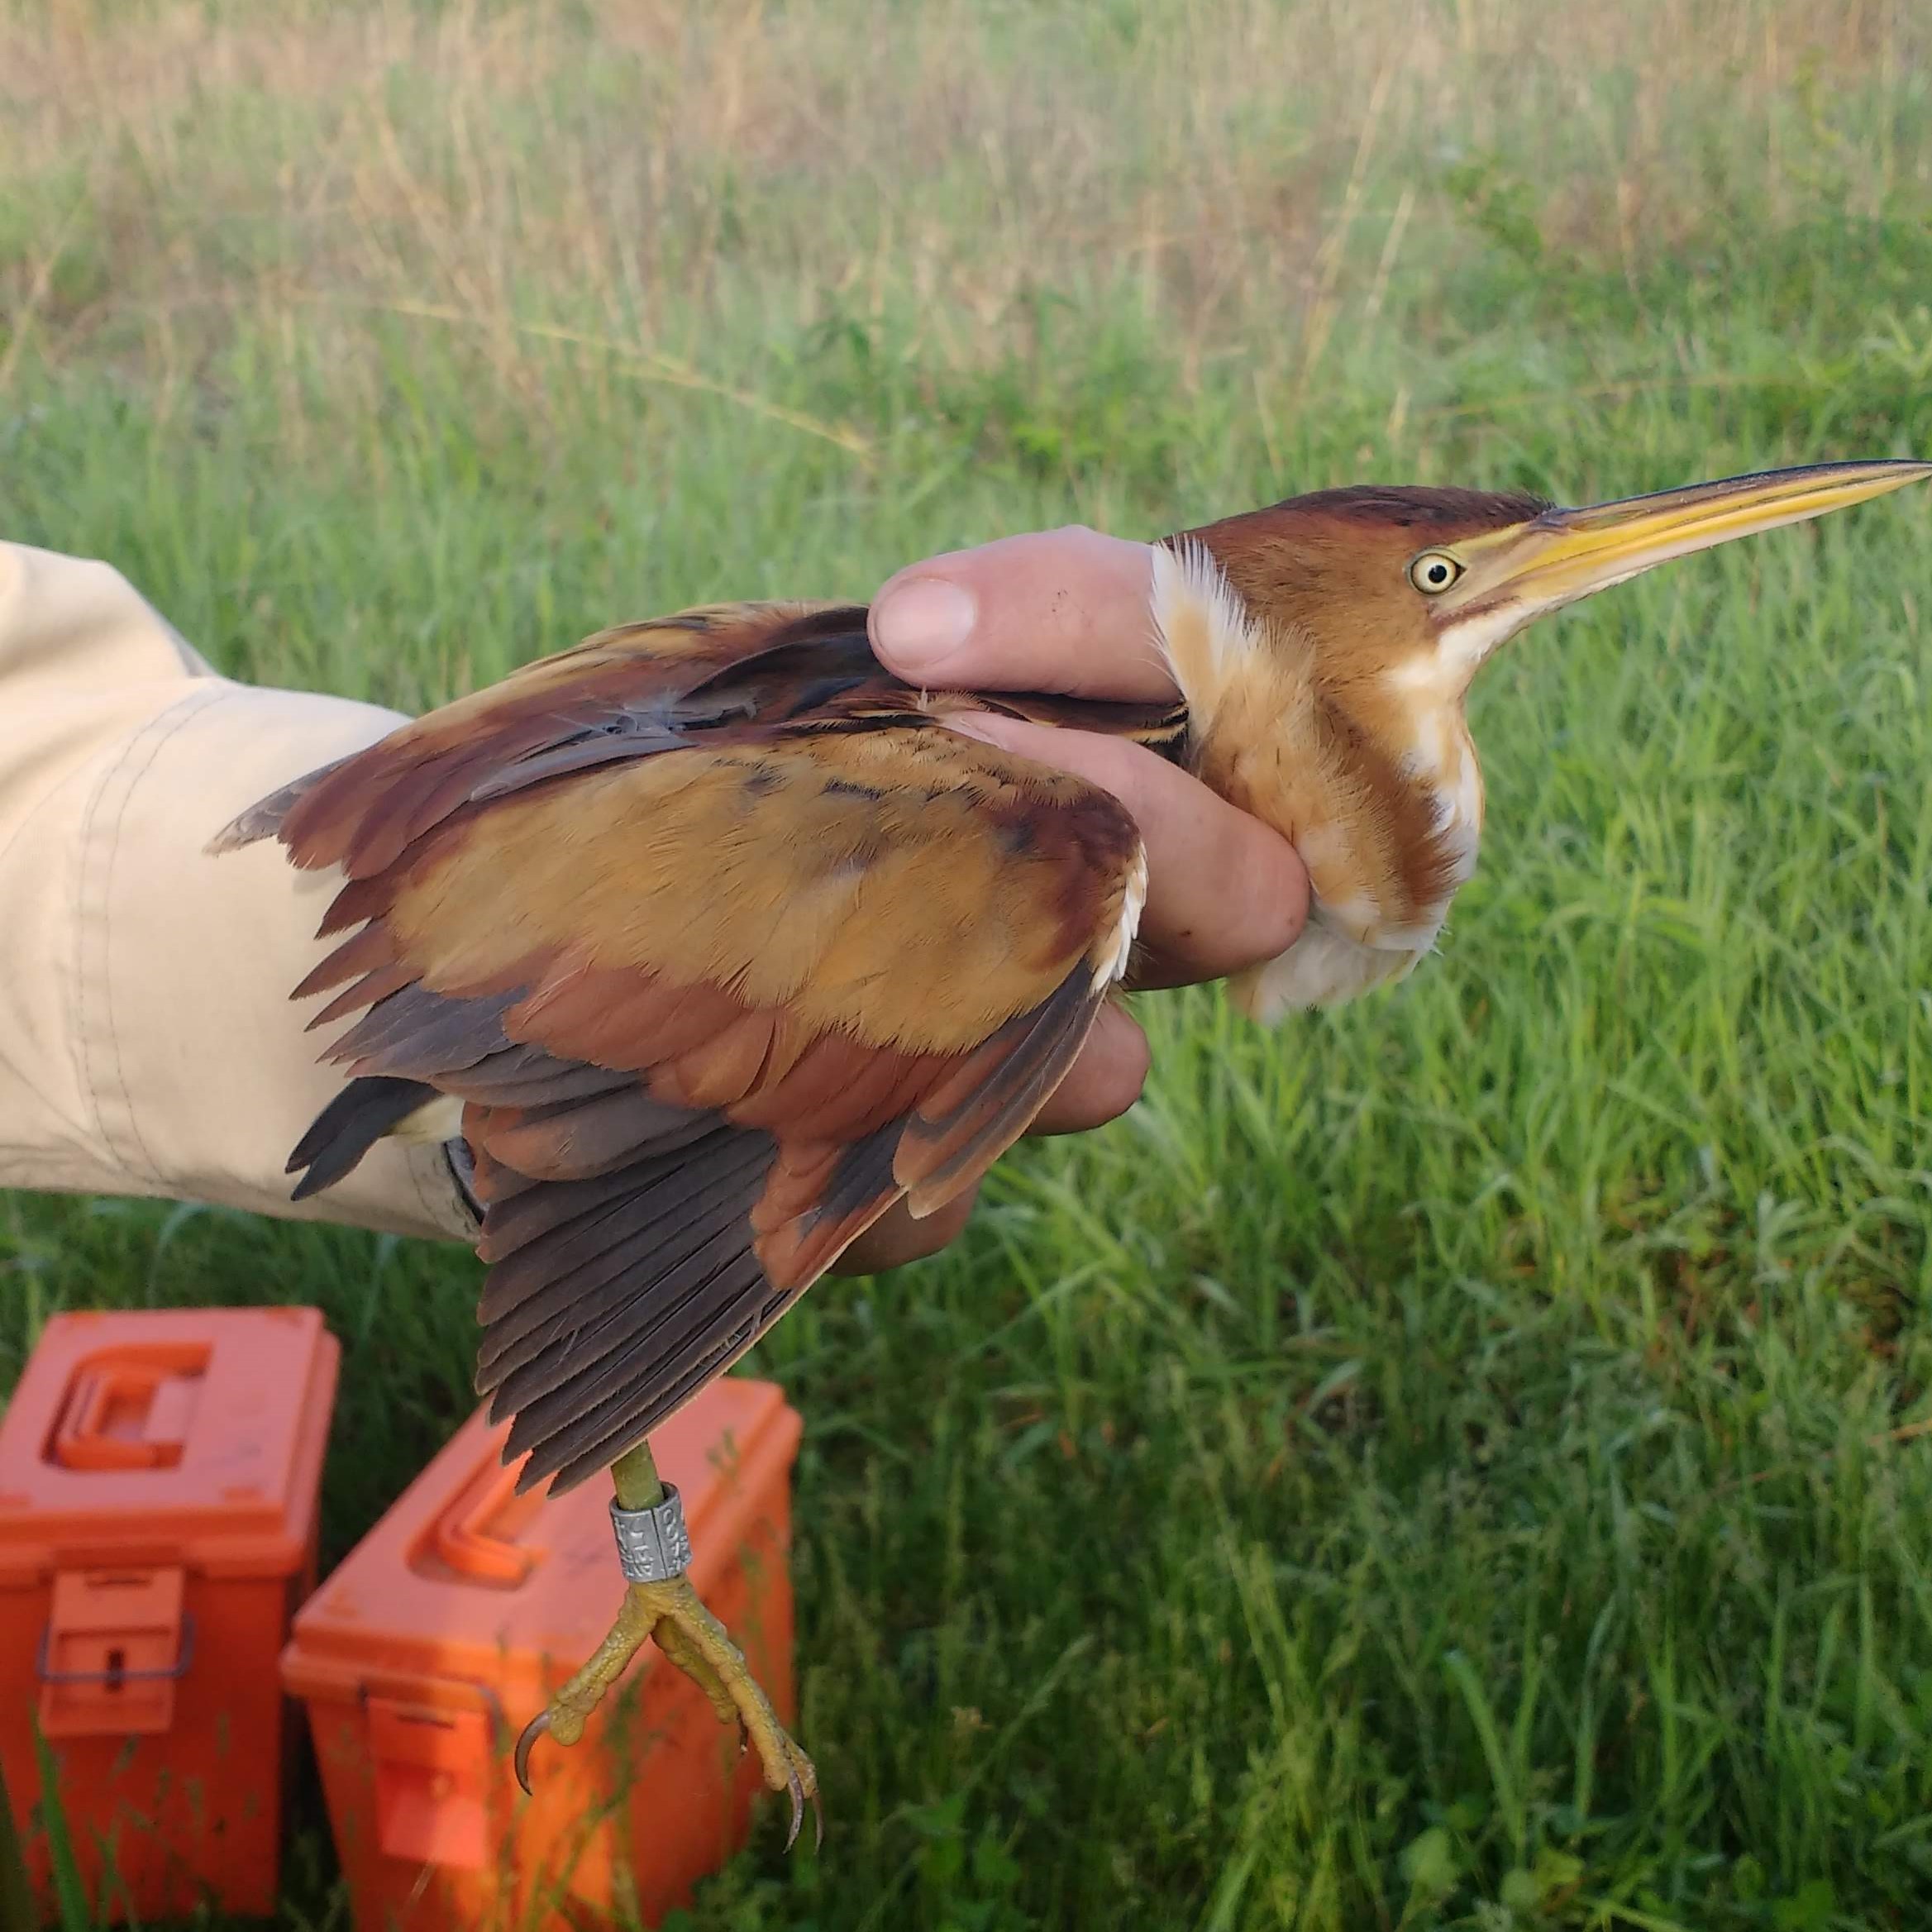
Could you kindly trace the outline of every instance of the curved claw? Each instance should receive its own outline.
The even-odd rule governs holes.
[[[794,1767],[789,1770],[786,1786],[791,1805],[791,1815],[785,1847],[788,1853],[793,1849],[799,1835],[808,1797],[814,1819],[814,1849],[823,1848],[824,1826],[822,1795],[814,1787],[808,1794],[799,1774]]]
[[[550,1731],[551,1724],[551,1712],[546,1709],[529,1721],[519,1735],[513,1755],[513,1767],[517,1781],[526,1796],[534,1796],[528,1774],[529,1758],[532,1747],[538,1739]]]

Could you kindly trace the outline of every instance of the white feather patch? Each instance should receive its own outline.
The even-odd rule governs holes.
[[[1424,955],[1426,949],[1403,952],[1367,947],[1323,924],[1311,922],[1291,948],[1271,960],[1235,976],[1230,982],[1230,994],[1240,1011],[1262,1024],[1273,1024],[1291,1010],[1342,1004],[1386,982],[1405,976]]]
[[[1158,643],[1200,731],[1209,727],[1231,680],[1261,644],[1257,627],[1217,562],[1200,542],[1189,537],[1174,545],[1154,546],[1151,603]]]
[[[1467,690],[1477,670],[1498,647],[1529,621],[1521,608],[1505,605],[1500,608],[1482,613],[1448,626],[1439,637],[1436,656],[1452,689],[1459,694]]]
[[[1482,828],[1483,797],[1479,765],[1473,747],[1464,738],[1445,767],[1432,775],[1432,800],[1434,828],[1453,860],[1452,882],[1457,887],[1466,882],[1475,869]]]
[[[1112,952],[1104,956],[1095,969],[1094,983],[1096,989],[1117,982],[1126,972],[1146,899],[1148,871],[1143,847],[1137,852],[1125,885],[1123,906]]]

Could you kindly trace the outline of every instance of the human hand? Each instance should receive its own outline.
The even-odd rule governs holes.
[[[1172,678],[1152,642],[1149,621],[1150,546],[1071,526],[1007,538],[909,565],[887,580],[871,605],[870,631],[875,653],[901,678],[928,688],[1028,690],[1144,703],[1175,698]],[[1138,823],[1147,851],[1149,880],[1133,984],[1171,986],[1217,978],[1278,955],[1294,942],[1306,918],[1308,879],[1298,856],[1286,841],[1151,751],[1128,741],[983,714],[961,726],[1009,750],[1084,777],[1120,798]],[[1149,1056],[1143,1031],[1122,1007],[1103,1009],[1082,1052],[1028,1130],[1035,1134],[1083,1131],[1118,1117],[1140,1095]],[[838,1271],[862,1272],[899,1265],[936,1251],[961,1230],[974,1204],[969,1194],[922,1221],[899,1205],[846,1252]]]

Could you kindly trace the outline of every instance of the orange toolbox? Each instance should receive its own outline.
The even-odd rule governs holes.
[[[275,1667],[294,1606],[315,1583],[318,1489],[340,1351],[312,1308],[66,1314],[49,1320],[0,1424],[0,1759],[41,1898],[50,1899],[47,1839],[29,1825],[43,1796],[33,1724],[45,1739],[75,1858],[99,1912],[144,1921],[189,1911],[208,1895],[236,1914],[270,1914],[275,1907],[285,1748],[293,1734]]]
[[[603,1638],[625,1589],[611,1527],[608,1481],[590,1481],[561,1497],[514,1494],[515,1471],[499,1463],[506,1429],[474,1415],[300,1612],[282,1661],[283,1682],[308,1708],[335,1839],[359,1932],[564,1932],[620,1916],[655,1923],[744,1841],[758,1770],[697,1687],[647,1644],[575,1747],[539,1741],[531,1765],[534,1797],[516,1787],[509,1754],[518,1731]],[[783,1715],[791,1709],[792,1599],[787,1562],[790,1474],[801,1424],[774,1384],[728,1378],[712,1384],[651,1438],[659,1470],[681,1492],[694,1549],[691,1581],[737,1641]]]

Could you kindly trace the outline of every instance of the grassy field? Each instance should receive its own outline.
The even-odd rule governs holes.
[[[1932,1923],[1932,497],[1922,492],[1669,569],[1530,635],[1477,689],[1493,829],[1438,959],[1396,992],[1263,1036],[1206,991],[1143,999],[1157,1062],[1144,1103],[1103,1133],[1024,1148],[954,1252],[897,1276],[823,1285],[756,1356],[808,1415],[798,1486],[803,1721],[827,1784],[826,1848],[784,1858],[775,1825],[703,1895],[686,1931],[1001,1932],[1039,1926],[1839,1931]],[[1095,0],[1093,4],[168,3],[18,0],[0,10],[0,532],[113,561],[227,670],[421,707],[612,620],[722,595],[861,595],[928,550],[1073,518],[1147,535],[1309,487],[1363,478],[1528,486],[1573,501],[1791,460],[1932,452],[1932,13],[1915,0]],[[0,1196],[0,1381],[58,1308],[218,1300],[317,1301],[348,1348],[325,1533],[339,1555],[467,1412],[475,1266],[460,1252],[151,1205]],[[313,1804],[289,1863],[288,1925],[346,1928]]]

